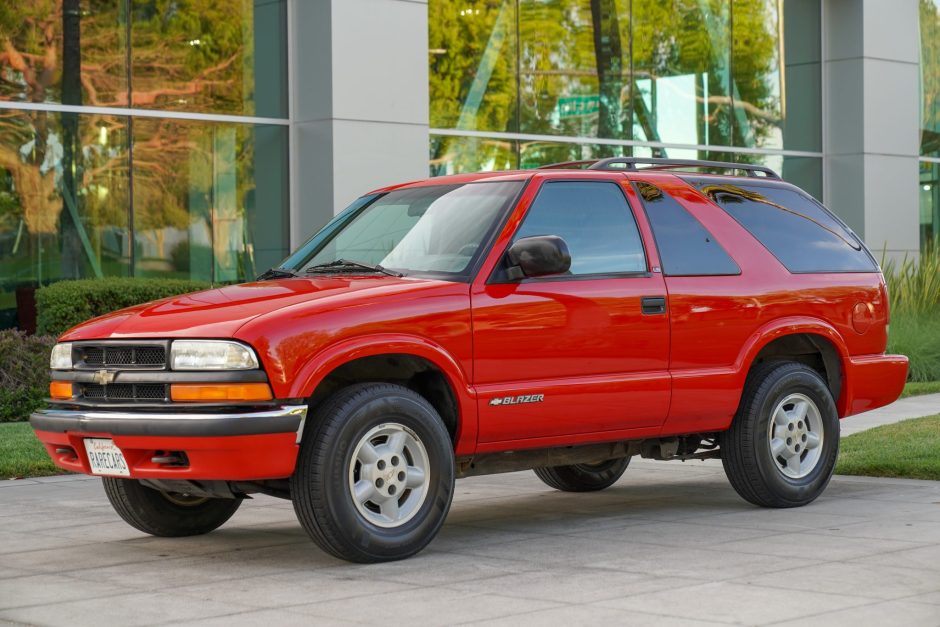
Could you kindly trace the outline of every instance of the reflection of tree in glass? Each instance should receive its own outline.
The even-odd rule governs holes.
[[[79,6],[82,104],[102,106],[135,106],[254,115],[253,4],[226,0],[131,0],[132,71],[133,81],[132,98],[128,97],[127,26],[123,0],[27,0],[0,3],[0,99],[39,102],[63,102],[62,86],[64,49],[73,41],[64,42],[63,17],[71,3]]]
[[[132,0],[133,104],[138,106],[224,113],[254,114],[254,76],[252,27],[253,21],[253,3],[227,0]]]
[[[922,111],[921,134],[921,154],[937,157],[940,150],[940,7],[932,0],[920,0],[921,66]]]
[[[467,130],[516,131],[535,134],[660,141],[656,107],[644,95],[651,81],[680,76],[694,77],[695,93],[689,95],[697,103],[696,134],[685,143],[761,146],[779,132],[781,116],[780,4],[775,0],[516,0],[457,3],[432,0],[430,5],[431,67],[431,127],[459,128],[460,113],[473,99],[481,67],[491,45],[501,9],[518,13],[518,42],[511,36],[502,41],[496,63],[476,112],[475,125]],[[599,146],[591,150],[575,144],[539,142],[525,145],[525,165],[624,153],[631,149]],[[472,170],[491,161],[490,153],[476,154],[460,147],[468,140],[445,138],[432,147],[432,159],[450,160],[457,171]]]

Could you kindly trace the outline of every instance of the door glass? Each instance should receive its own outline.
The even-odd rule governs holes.
[[[635,220],[623,193],[615,182],[554,181],[543,185],[516,234],[515,239],[541,235],[554,235],[562,238],[568,246],[572,260],[569,275],[584,275],[642,273],[647,271],[645,253]]]

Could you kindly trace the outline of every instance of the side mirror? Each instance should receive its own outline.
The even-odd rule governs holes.
[[[517,280],[527,277],[538,277],[559,274],[567,272],[571,265],[571,256],[566,242],[560,237],[552,235],[521,238],[513,243],[507,251],[507,256],[510,264],[509,273],[509,279]]]

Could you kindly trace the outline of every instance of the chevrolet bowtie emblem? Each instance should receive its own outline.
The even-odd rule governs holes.
[[[101,385],[105,385],[110,383],[114,381],[115,377],[115,373],[107,370],[99,370],[94,373],[93,379],[97,384]]]

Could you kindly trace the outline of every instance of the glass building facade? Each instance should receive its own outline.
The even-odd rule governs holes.
[[[484,0],[457,3],[446,0],[429,0],[430,160],[432,174],[536,166],[549,163],[609,156],[652,156],[730,160],[768,165],[818,197],[822,197],[821,8],[819,0]]]
[[[427,5],[389,0],[22,0],[0,3],[0,329],[17,323],[18,297],[58,279],[155,275],[232,282],[251,278],[273,265],[361,192],[421,176],[496,169],[531,168],[550,163],[610,156],[652,156],[725,160],[766,165],[832,206],[874,248],[900,258],[940,235],[940,0],[908,0],[904,3],[831,3],[803,0],[428,0]],[[883,191],[902,178],[909,196],[899,200]],[[882,39],[861,37],[866,23],[888,33]],[[919,164],[919,219],[915,219],[913,180]],[[920,143],[915,135],[918,73],[921,105]],[[863,85],[889,85],[876,94]]]
[[[0,5],[0,328],[16,323],[16,294],[59,279],[132,276],[180,277],[225,282],[251,278],[283,258],[288,253],[288,117],[286,0],[24,0]]]
[[[921,61],[920,65],[921,77],[920,174],[920,237],[922,246],[937,245],[940,238],[940,0],[919,0],[921,41]]]

